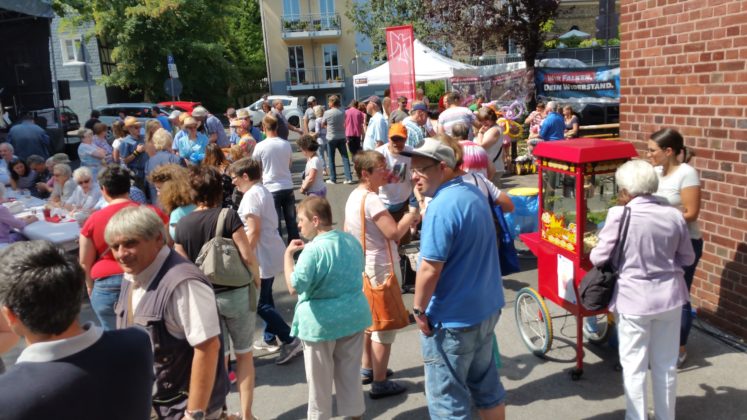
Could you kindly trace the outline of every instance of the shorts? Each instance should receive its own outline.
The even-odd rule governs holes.
[[[437,325],[433,328],[433,335],[429,337],[421,334],[421,346],[425,369],[425,385],[429,414],[432,419],[470,419],[472,402],[477,409],[489,409],[505,403],[506,392],[500,380],[493,349],[494,330],[501,313],[497,310],[493,315],[473,326],[462,328],[447,328]]]
[[[389,275],[390,271],[390,264],[385,265],[365,266],[365,272],[369,277],[372,286],[377,286],[383,283]],[[388,330],[386,331],[376,331],[370,332],[371,340],[378,343],[385,344],[390,344],[394,342],[398,330]],[[394,262],[393,267],[395,276],[397,280],[397,286],[401,288],[401,278],[402,278],[400,265]]]
[[[228,336],[233,344],[234,353],[238,354],[242,354],[251,352],[254,339],[254,334],[256,319],[256,312],[250,310],[250,293],[249,286],[215,293],[222,334],[226,351],[228,351]]]

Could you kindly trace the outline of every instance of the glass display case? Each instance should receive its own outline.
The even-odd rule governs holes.
[[[589,253],[597,244],[598,232],[604,225],[609,207],[617,205],[617,188],[614,175],[618,167],[638,154],[630,142],[593,139],[576,139],[539,143],[533,151],[539,171],[539,231],[520,235],[521,239],[537,258],[538,288],[525,287],[517,293],[515,307],[516,318],[522,339],[529,349],[536,354],[545,354],[552,344],[552,318],[544,302],[551,301],[571,313],[576,319],[576,366],[571,372],[572,378],[578,379],[583,371],[583,339],[603,343],[609,331],[605,310],[591,312],[579,304],[578,284],[590,268]],[[581,328],[587,316],[595,329],[590,332]]]

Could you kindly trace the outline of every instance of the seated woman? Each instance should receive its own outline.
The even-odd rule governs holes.
[[[73,179],[78,186],[68,200],[64,202],[63,207],[68,210],[73,212],[84,211],[89,211],[93,209],[101,196],[100,190],[94,179],[91,169],[87,167],[80,167],[73,172]]]
[[[569,105],[563,106],[563,114],[565,127],[564,134],[564,138],[574,138],[578,137],[579,127],[579,119],[574,113],[573,108]]]
[[[35,187],[34,182],[36,178],[36,173],[30,169],[24,160],[15,158],[7,165],[10,169],[10,180],[11,188],[16,191],[23,190],[29,190]]]
[[[680,210],[663,203],[653,196],[659,184],[656,172],[651,164],[642,160],[632,160],[617,168],[615,179],[620,191],[617,198],[621,206],[609,208],[605,224],[600,232],[597,246],[591,251],[590,260],[597,267],[611,259],[619,274],[608,309],[616,314],[620,362],[622,366],[626,401],[626,419],[644,419],[648,417],[646,398],[647,388],[647,370],[651,371],[655,415],[657,419],[675,419],[675,413],[678,349],[682,307],[689,299],[682,267],[692,264],[695,258],[686,222]],[[625,226],[625,219],[630,220],[623,233],[625,240],[621,251],[616,250],[620,225]],[[629,217],[623,217],[628,209]]]
[[[38,220],[35,216],[32,215],[20,218],[13,216],[8,208],[0,204],[0,243],[6,244],[26,239],[21,234],[13,231],[14,230],[22,230],[25,226]],[[5,201],[5,186],[0,183],[0,202]]]
[[[75,190],[76,184],[72,177],[72,170],[68,164],[56,164],[53,169],[53,188],[50,200],[50,202],[54,205],[60,206],[70,198]]]

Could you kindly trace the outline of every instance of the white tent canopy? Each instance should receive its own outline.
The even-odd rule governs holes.
[[[470,65],[442,56],[426,46],[416,39],[414,42],[414,58],[415,78],[416,82],[434,80],[447,79],[455,76],[455,70],[470,70],[475,71],[477,67]],[[373,69],[354,76],[354,83],[357,87],[373,85],[386,85],[390,84],[389,71],[389,63],[387,62]]]

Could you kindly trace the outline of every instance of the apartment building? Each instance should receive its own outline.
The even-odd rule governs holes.
[[[348,101],[354,97],[353,78],[355,71],[355,60],[360,37],[355,34],[351,21],[345,16],[346,0],[260,0],[268,79],[271,93],[298,96],[316,96],[320,101],[332,94],[342,95],[343,101]]]

